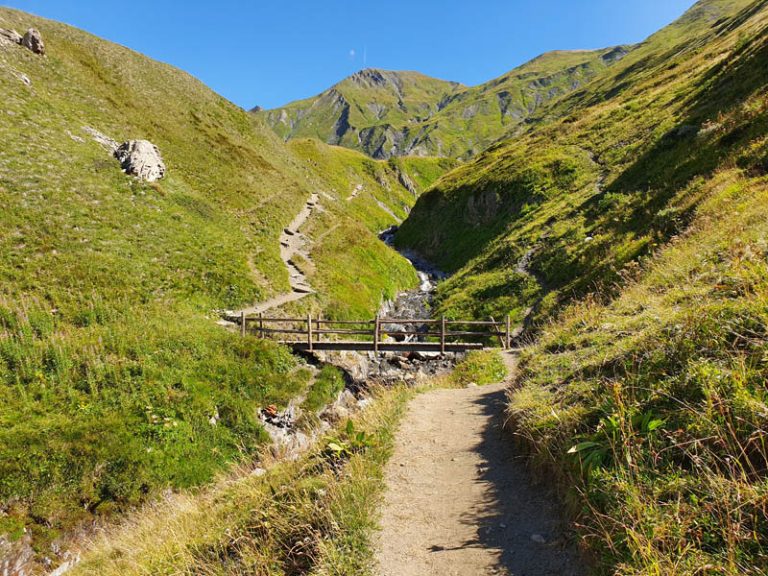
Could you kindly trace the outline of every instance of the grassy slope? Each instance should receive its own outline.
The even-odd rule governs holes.
[[[544,104],[573,90],[601,72],[624,54],[624,49],[608,49],[597,51],[553,52],[543,55],[499,78],[477,87],[466,88],[410,72],[381,72],[404,80],[402,100],[393,84],[385,88],[362,81],[360,72],[316,97],[293,103],[283,108],[260,113],[282,138],[316,137],[322,140],[362,151],[374,157],[390,157],[392,145],[398,147],[395,155],[416,154],[423,156],[468,157],[481,151],[493,142],[522,123]],[[346,111],[348,124],[340,138],[337,128]]]
[[[211,479],[216,471],[248,454],[264,439],[254,408],[265,403],[283,404],[307,385],[307,375],[285,351],[258,341],[242,340],[215,326],[216,310],[247,304],[288,288],[287,274],[279,258],[278,236],[312,191],[326,185],[263,124],[181,72],[69,27],[1,8],[0,26],[22,30],[32,26],[42,30],[49,53],[44,59],[16,46],[0,47],[0,92],[4,95],[0,116],[0,277],[0,533],[18,537],[26,524],[37,542],[44,542],[93,513],[105,513],[136,502],[162,488],[194,485]],[[371,229],[357,225],[357,209],[338,209],[339,221],[324,223],[347,234],[351,225],[365,247],[352,253],[341,245],[335,257],[353,267],[366,267],[371,258],[387,262],[368,278],[369,290],[351,312],[372,315],[382,296],[415,281],[405,263],[376,241]],[[82,130],[89,125],[116,139],[147,138],[158,145],[170,170],[165,180],[148,186],[122,174],[116,162]],[[29,88],[18,78],[23,72],[33,81]],[[324,296],[318,306],[332,306],[332,297]]]
[[[741,28],[729,31],[721,20],[749,2],[709,1],[675,24],[650,38],[592,83],[555,104],[525,134],[492,147],[478,159],[453,171],[421,198],[397,238],[400,244],[415,248],[446,269],[459,271],[442,289],[440,306],[449,314],[502,315],[511,312],[519,321],[530,306],[536,305],[541,316],[552,312],[560,301],[618,280],[622,268],[670,237],[684,225],[699,196],[696,176],[706,176],[725,156],[745,145],[745,135],[736,135],[722,147],[723,133],[711,130],[723,108],[740,103],[742,97],[756,88],[760,71],[753,66],[741,81],[731,69],[721,70],[724,57],[743,54],[742,37],[754,33]],[[733,93],[719,94],[733,78]]]
[[[372,574],[372,542],[381,495],[384,489],[383,467],[392,449],[394,432],[414,391],[401,387],[379,394],[376,403],[355,419],[351,432],[345,422],[298,461],[276,464],[266,475],[258,476],[244,472],[224,479],[199,494],[182,494],[143,511],[119,529],[108,532],[84,556],[82,563],[73,570],[74,575],[202,574],[274,576],[288,574],[302,574],[362,576]],[[326,448],[332,441],[351,452],[338,458]]]
[[[120,526],[109,530],[84,552],[82,563],[74,568],[73,575],[206,574],[253,574],[261,576],[289,574],[344,575],[359,576],[376,574],[373,547],[382,495],[384,490],[383,469],[393,447],[394,434],[410,400],[419,392],[436,386],[463,387],[472,382],[481,385],[498,382],[507,374],[502,360],[496,352],[472,353],[459,367],[456,374],[438,378],[420,390],[403,386],[373,391],[375,402],[354,418],[352,426],[343,421],[297,462],[278,463],[262,476],[250,474],[247,468],[225,478],[198,494],[181,493],[168,500],[145,508]],[[326,367],[325,385],[332,386],[339,373],[332,367]],[[348,451],[339,459],[328,449],[331,441]]]
[[[765,62],[768,52],[768,2],[705,0],[679,22],[651,38],[604,76],[548,111],[542,123],[517,140],[495,147],[474,164],[459,168],[423,196],[403,230],[402,242],[412,242],[444,265],[463,269],[441,292],[444,310],[477,313],[518,311],[540,300],[540,316],[561,309],[561,318],[541,325],[541,339],[525,352],[510,408],[517,430],[539,466],[567,492],[600,573],[636,575],[765,574],[768,566],[767,486],[765,355],[768,338],[765,200],[768,121]],[[535,278],[515,270],[523,255],[533,248],[529,266]],[[557,303],[587,292],[596,294],[562,310]],[[602,173],[604,191],[595,185]]]
[[[708,198],[696,210],[689,230],[655,257],[617,299],[607,305],[589,300],[569,308],[559,322],[545,329],[539,342],[524,353],[517,390],[510,401],[512,417],[540,469],[566,489],[589,548],[605,573],[669,576],[703,574],[759,575],[768,571],[768,479],[768,452],[766,448],[768,312],[767,225],[763,206],[768,199],[768,181],[730,170],[720,172],[703,186]],[[764,94],[759,105],[766,114]]]

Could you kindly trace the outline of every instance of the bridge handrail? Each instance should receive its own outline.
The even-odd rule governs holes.
[[[242,313],[240,320],[241,335],[246,336],[249,324],[258,324],[252,331],[259,337],[280,334],[292,334],[305,336],[308,349],[312,352],[314,343],[320,343],[320,336],[340,335],[372,336],[374,351],[377,351],[384,335],[418,336],[439,338],[441,352],[445,352],[447,340],[455,338],[499,338],[502,347],[506,349],[511,348],[512,339],[511,322],[508,316],[505,322],[496,322],[492,317],[489,321],[448,319],[444,315],[439,319],[401,319],[376,317],[372,320],[333,320],[314,318],[310,315],[304,318],[292,318],[266,317],[262,314],[254,316]],[[430,326],[439,325],[440,331],[429,330],[425,331],[409,330],[387,330],[385,326]],[[493,329],[483,331],[467,330],[449,330],[449,326],[466,327],[488,327]],[[265,324],[303,324],[303,328],[266,327]],[[356,327],[358,328],[332,328],[334,325]],[[372,325],[372,329],[361,328]]]

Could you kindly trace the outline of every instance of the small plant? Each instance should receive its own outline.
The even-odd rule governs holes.
[[[372,436],[363,431],[356,431],[355,426],[352,420],[348,420],[344,432],[345,439],[336,438],[329,441],[322,453],[325,458],[333,461],[346,460],[354,454],[365,452],[373,446],[374,440]]]
[[[651,411],[634,415],[630,420],[630,429],[624,434],[619,415],[608,416],[601,419],[596,432],[570,448],[567,453],[577,456],[584,470],[588,472],[596,468],[606,467],[610,464],[610,456],[620,453],[619,447],[623,448],[623,452],[627,455],[629,449],[637,438],[647,437],[662,429],[665,423],[662,419],[656,417]]]

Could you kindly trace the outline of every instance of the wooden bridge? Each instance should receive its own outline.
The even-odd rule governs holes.
[[[509,316],[504,323],[496,322],[492,317],[489,321],[436,319],[398,319],[377,317],[371,320],[357,321],[326,320],[309,315],[305,318],[290,318],[266,317],[262,314],[250,316],[242,312],[239,323],[242,335],[253,334],[261,338],[273,339],[298,351],[358,351],[385,352],[436,352],[441,354],[482,349],[496,339],[505,350],[511,348],[513,335]]]

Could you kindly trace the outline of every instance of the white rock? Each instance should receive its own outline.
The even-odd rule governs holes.
[[[19,33],[14,30],[8,30],[0,28],[0,37],[9,41],[15,44],[22,44],[22,37]]]
[[[128,174],[149,182],[153,182],[164,177],[166,171],[166,167],[163,161],[158,148],[153,144],[146,140],[131,140],[118,147],[114,154],[116,158],[120,161],[122,169]]]
[[[97,130],[93,128],[88,126],[84,126],[83,131],[87,133],[93,140],[101,145],[114,154],[118,147],[118,143],[116,141]]]
[[[45,46],[41,35],[39,31],[31,27],[26,33],[22,39],[21,44],[36,54],[43,55],[45,54]]]

